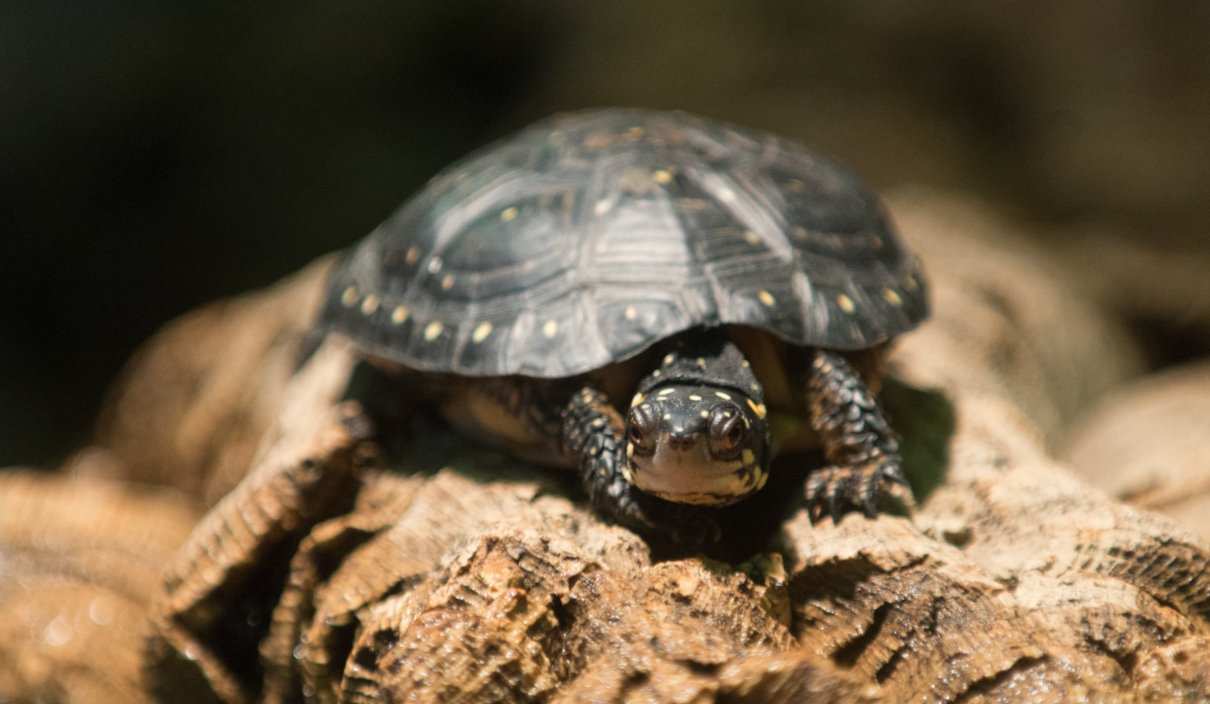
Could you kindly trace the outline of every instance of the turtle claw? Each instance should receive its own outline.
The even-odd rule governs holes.
[[[805,496],[808,518],[815,524],[826,512],[834,523],[839,523],[844,514],[853,510],[860,510],[867,518],[875,518],[878,514],[878,501],[884,497],[894,497],[904,504],[910,512],[915,506],[910,487],[896,458],[882,456],[861,465],[828,467],[812,472],[805,485]]]

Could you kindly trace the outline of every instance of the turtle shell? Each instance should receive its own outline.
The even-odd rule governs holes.
[[[623,109],[604,109],[554,116],[479,151],[441,172],[349,253],[332,273],[320,325],[349,337],[363,350],[415,369],[475,376],[518,374],[546,378],[577,375],[636,354],[664,338],[694,326],[745,325],[766,330],[793,344],[847,350],[873,346],[915,326],[928,314],[926,290],[916,259],[903,248],[877,198],[853,174],[781,138],[682,113]]]

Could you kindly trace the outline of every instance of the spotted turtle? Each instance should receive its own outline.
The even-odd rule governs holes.
[[[859,509],[873,517],[882,494],[907,494],[897,441],[875,398],[887,341],[919,324],[928,314],[926,286],[917,260],[901,244],[879,200],[852,173],[782,138],[679,112],[602,109],[555,116],[486,147],[441,172],[350,252],[332,272],[319,323],[322,332],[347,337],[367,360],[399,377],[410,401],[430,403],[460,432],[538,462],[575,469],[598,512],[640,531],[675,534],[686,526],[710,524],[709,508],[736,502],[765,486],[773,453],[799,443],[821,447],[828,464],[808,475],[804,496],[813,517]]]

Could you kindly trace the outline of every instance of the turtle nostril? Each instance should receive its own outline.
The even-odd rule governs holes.
[[[668,434],[668,441],[671,446],[680,449],[685,449],[693,446],[695,442],[696,438],[694,433],[686,431],[674,431]]]

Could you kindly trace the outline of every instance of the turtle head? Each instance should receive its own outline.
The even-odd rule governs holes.
[[[637,488],[668,501],[704,505],[726,505],[737,501],[762,488],[768,477],[769,437],[762,391],[738,350],[727,341],[727,355],[716,349],[693,350],[692,354],[669,353],[663,364],[643,381],[626,416],[626,477]]]

